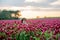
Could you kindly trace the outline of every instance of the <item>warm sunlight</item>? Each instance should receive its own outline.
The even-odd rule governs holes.
[[[22,17],[20,18],[36,18],[38,16],[41,18],[46,17],[44,16],[49,17],[60,17],[60,11],[59,10],[57,11],[56,9],[50,8],[45,8],[41,7],[43,8],[39,7],[29,6],[20,7],[16,7],[12,6],[14,7],[1,7],[2,9],[11,10],[18,10],[22,12],[20,14],[22,15],[18,18]],[[12,16],[14,16],[13,13]]]
[[[60,0],[0,0],[0,40],[60,40]]]
[[[21,11],[22,17],[29,18],[36,18],[36,16],[38,16],[42,18],[46,16],[47,17],[60,17],[60,12],[59,11],[55,12],[57,11],[47,11],[49,12],[45,11],[23,11],[22,13]]]
[[[41,8],[40,10],[36,10],[36,8],[31,6],[26,6],[28,7],[25,7],[24,11],[21,11],[22,17],[29,18],[36,18],[36,16],[38,16],[42,18],[46,16],[47,17],[60,17],[60,11],[52,10],[52,8],[44,9],[46,8]],[[33,10],[34,8],[35,10],[36,11]],[[48,12],[48,10],[49,10],[49,11]]]

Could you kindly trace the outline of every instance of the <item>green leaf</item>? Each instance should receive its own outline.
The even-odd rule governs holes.
[[[46,39],[47,40],[51,37],[52,34],[51,34],[46,31],[44,34],[44,35]]]
[[[36,40],[40,40],[40,38],[36,37],[32,37]]]
[[[42,33],[43,32],[39,31],[36,33],[42,35]]]
[[[24,31],[20,33],[18,33],[20,34],[16,36],[17,40],[29,40],[30,35],[25,33],[25,31]]]

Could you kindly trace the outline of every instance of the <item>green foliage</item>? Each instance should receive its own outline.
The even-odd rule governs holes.
[[[30,36],[32,36],[33,38],[34,34],[33,32],[29,32],[27,35],[25,31],[22,32],[16,35],[16,40],[30,40]]]
[[[23,32],[22,32],[16,35],[16,40],[27,40],[28,38],[26,34],[25,35],[25,31]],[[27,37],[27,38],[26,39],[26,37]]]
[[[34,40],[40,40],[40,38],[38,37],[34,37],[33,36]]]
[[[7,10],[3,10],[1,11],[0,9],[0,20],[4,20],[15,19],[19,19],[15,17],[11,17],[11,15],[12,13],[17,14],[18,11]]]
[[[11,35],[12,39],[13,40],[14,40],[15,36],[16,38],[16,40],[30,40],[31,35],[33,39],[34,40],[40,40],[40,38],[41,37],[44,39],[42,35],[42,32],[38,32],[35,34],[40,34],[40,36],[40,37],[37,37],[35,36],[34,32],[30,31],[27,33],[25,32],[27,31],[24,31],[20,32],[18,35],[18,33],[14,35],[14,34]],[[44,38],[45,36],[46,40],[49,40],[52,36],[53,35],[51,31],[49,34],[47,30],[44,34]],[[7,37],[5,33],[1,32],[0,31],[0,36],[4,36],[6,38]],[[56,36],[56,40],[58,40],[58,39],[60,36],[60,34],[57,34]]]
[[[2,32],[0,32],[0,36],[6,36],[6,34]]]
[[[36,37],[34,34],[34,32],[30,31],[30,32],[26,34],[25,30],[24,32],[23,30],[22,32],[17,35],[16,34],[16,39],[19,40],[30,40],[30,36],[32,36],[33,40],[40,40],[40,37]],[[52,35],[52,33],[48,33],[47,30],[44,34],[44,38],[45,36],[46,40],[50,40],[49,39]],[[38,32],[35,34],[40,34],[40,36],[42,36],[42,32]]]
[[[52,36],[52,32],[48,33],[48,32],[47,30],[44,34],[44,35],[46,39],[46,40],[50,40],[48,39]]]
[[[60,36],[59,32],[56,36],[56,40],[58,40]]]
[[[2,35],[5,39],[7,37],[5,33],[1,32],[0,33],[0,38]]]

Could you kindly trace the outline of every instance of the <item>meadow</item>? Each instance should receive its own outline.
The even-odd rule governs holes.
[[[49,18],[43,19],[45,18],[41,19],[28,19],[27,21],[28,25],[23,24],[22,25],[21,20],[0,20],[0,40],[60,40],[60,18]]]

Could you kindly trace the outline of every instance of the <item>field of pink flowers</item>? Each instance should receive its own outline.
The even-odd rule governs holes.
[[[29,25],[22,24],[20,20],[0,20],[0,40],[60,40],[60,19],[29,19],[31,20],[27,20],[28,24]]]

